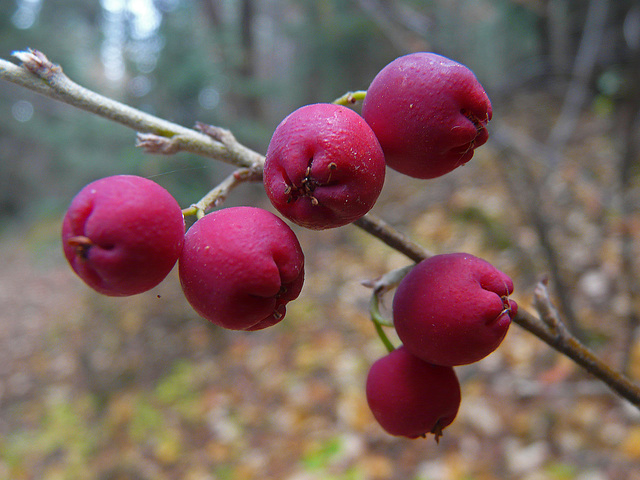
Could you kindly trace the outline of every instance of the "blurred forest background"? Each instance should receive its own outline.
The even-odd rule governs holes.
[[[413,441],[390,437],[377,426],[367,408],[363,387],[369,365],[385,352],[367,316],[368,290],[359,283],[410,262],[353,226],[319,233],[296,229],[307,256],[307,280],[302,294],[279,326],[251,334],[221,331],[196,316],[182,297],[175,271],[154,291],[127,299],[104,298],[88,290],[66,265],[58,240],[60,219],[73,195],[88,181],[111,174],[133,173],[150,177],[170,190],[184,207],[196,201],[229,172],[231,167],[182,153],[173,157],[148,156],[135,148],[135,132],[0,81],[0,479],[351,480],[640,479],[640,412],[516,324],[498,351],[477,364],[459,368],[463,400],[459,415],[437,446],[432,439]],[[8,60],[15,49],[38,48],[81,85],[187,127],[199,121],[230,128],[240,141],[264,153],[273,129],[286,114],[303,104],[332,100],[350,90],[365,89],[378,70],[397,56],[414,51],[434,51],[464,63],[476,73],[494,104],[489,140],[469,164],[440,179],[419,182],[391,172],[374,212],[434,252],[466,251],[486,258],[514,278],[518,304],[529,309],[534,284],[546,275],[561,315],[582,340],[613,366],[640,381],[640,343],[638,339],[640,230],[640,3],[635,0],[0,0],[0,57]],[[245,185],[233,193],[227,204],[251,204],[270,208],[259,185]]]

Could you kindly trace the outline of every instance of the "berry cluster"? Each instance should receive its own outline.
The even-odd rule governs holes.
[[[300,295],[304,277],[304,255],[294,232],[277,216],[263,209],[252,207],[232,207],[210,213],[197,220],[186,233],[183,214],[177,202],[163,187],[148,179],[130,175],[117,175],[98,180],[87,185],[74,197],[63,221],[62,240],[65,255],[74,271],[92,288],[105,295],[124,296],[144,292],[158,285],[178,262],[181,285],[187,300],[201,316],[222,327],[237,330],[258,330],[278,323],[284,316],[287,303]]]
[[[275,129],[266,154],[263,172],[264,191],[277,211],[296,225],[315,230],[340,227],[358,220],[373,207],[384,185],[386,166],[417,179],[436,178],[470,161],[475,148],[488,141],[486,126],[492,115],[490,100],[472,72],[461,64],[432,53],[416,53],[397,58],[378,73],[367,90],[361,115],[343,105],[324,103],[303,106],[286,117]],[[202,216],[185,232],[184,214],[173,197],[160,185],[138,176],[116,175],[89,183],[73,200],[63,221],[62,236],[64,253],[74,271],[93,289],[106,295],[121,296],[142,293],[159,284],[178,262],[180,282],[186,298],[200,316],[222,327],[235,330],[261,330],[283,320],[287,303],[299,297],[304,281],[304,253],[292,229],[277,215],[256,207],[228,207]],[[508,298],[514,287],[510,279],[485,261],[468,254],[448,254],[430,258],[416,265],[398,286],[393,303],[394,326],[404,345],[374,363],[367,378],[366,395],[375,418],[388,433],[414,438],[432,432],[438,437],[457,415],[461,391],[453,366],[476,362],[490,353],[501,343],[518,306]]]
[[[491,104],[485,91],[472,72],[465,66],[433,53],[414,53],[398,58],[386,66],[376,75],[367,91],[362,107],[362,116],[345,107],[333,104],[317,104],[304,106],[293,112],[278,125],[268,147],[264,169],[264,184],[267,195],[278,211],[296,224],[313,229],[333,228],[353,222],[371,210],[381,191],[385,175],[385,165],[404,174],[422,179],[439,177],[466,163],[472,158],[475,148],[485,143],[488,138],[486,126],[492,115]]]
[[[493,352],[501,343],[517,310],[517,304],[508,297],[513,291],[513,283],[509,277],[484,260],[464,252],[432,256],[418,263],[401,281],[394,296],[392,306],[394,326],[403,345],[377,361],[369,371],[366,387],[367,400],[375,418],[385,430],[391,434],[413,438],[432,433],[439,439],[443,429],[455,419],[460,403],[460,387],[453,367],[476,362]]]

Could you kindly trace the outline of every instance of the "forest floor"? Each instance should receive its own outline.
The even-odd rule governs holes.
[[[305,287],[299,299],[291,303],[284,321],[262,332],[225,332],[198,317],[183,298],[175,270],[160,286],[145,294],[127,298],[102,297],[90,291],[70,270],[60,251],[58,218],[3,234],[0,249],[0,477],[13,480],[68,479],[126,480],[268,480],[496,480],[500,479],[553,480],[640,480],[640,413],[570,361],[515,324],[498,350],[480,362],[457,369],[463,393],[459,415],[437,445],[433,438],[410,440],[389,436],[375,423],[365,401],[364,384],[368,367],[385,352],[368,317],[369,290],[360,283],[410,261],[353,226],[318,233],[296,229],[307,258]],[[545,273],[543,265],[532,268],[541,254],[533,231],[508,194],[495,148],[486,145],[469,164],[444,178],[427,182],[407,181],[391,171],[376,213],[434,252],[466,251],[488,259],[514,279],[518,304],[529,310],[533,285]],[[558,171],[559,183],[566,186],[578,175],[580,187],[570,187],[571,198],[580,202],[557,203],[558,228],[575,230],[555,232],[565,271],[577,273],[570,283],[582,324],[592,332],[592,348],[612,363],[619,362],[619,319],[602,298],[616,274],[617,261],[608,259],[616,244],[601,223],[603,203],[588,209],[604,190],[583,169],[568,161]],[[574,150],[589,149],[596,157],[607,154],[607,144],[577,144]],[[640,379],[640,347],[629,370]]]

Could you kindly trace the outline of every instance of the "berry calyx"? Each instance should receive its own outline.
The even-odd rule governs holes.
[[[338,105],[321,103],[301,107],[286,117],[275,130],[267,150],[264,168],[264,184],[267,195],[274,206],[283,215],[298,225],[315,230],[339,227],[357,220],[372,208],[382,189],[385,176],[385,164],[382,150],[373,132],[361,116],[349,108]]]

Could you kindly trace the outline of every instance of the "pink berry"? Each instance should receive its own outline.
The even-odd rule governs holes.
[[[374,134],[362,117],[349,108],[332,104],[314,104],[302,107],[293,112],[278,125],[268,147],[264,169],[264,184],[268,197],[280,213],[298,225],[317,230],[342,226],[357,220],[372,208],[382,190],[385,174],[385,164],[382,150]]]
[[[142,177],[127,175],[116,175],[97,180],[85,186],[73,199],[63,221],[62,230],[62,242],[64,253],[72,268],[81,279],[96,291],[109,296],[127,296],[147,291],[161,282],[175,265],[183,245],[185,229],[181,208],[169,192],[155,182]]]
[[[442,434],[442,430],[453,422],[457,414],[461,399],[460,385],[453,368],[433,365],[423,361],[408,352],[405,347],[401,347],[377,360],[370,369],[366,383],[366,395],[369,406],[375,418],[385,431],[392,435],[413,438],[422,437],[429,433],[436,434],[436,441]]]
[[[517,310],[517,303],[507,297],[513,292],[513,283],[509,277],[484,260],[466,253],[454,253],[433,256],[417,264],[399,284],[393,300],[393,315],[395,328],[400,339],[409,352],[428,362],[439,365],[452,366],[473,363],[492,353],[501,343]]]
[[[367,91],[362,110],[362,115],[372,128],[381,144],[388,166],[406,175],[423,179],[441,176],[466,163],[473,157],[474,149],[487,142],[488,136],[486,126],[492,115],[491,103],[485,91],[471,70],[453,60],[431,53],[420,52],[399,57],[383,68],[376,76]]]
[[[298,240],[290,227],[274,214],[256,207],[230,207],[207,214],[192,225],[185,237],[185,244],[179,260],[179,275],[185,296],[196,312],[204,318],[224,328],[236,330],[259,330],[275,324],[282,320],[286,312],[286,304],[297,297],[302,289],[304,277],[304,256]]]

